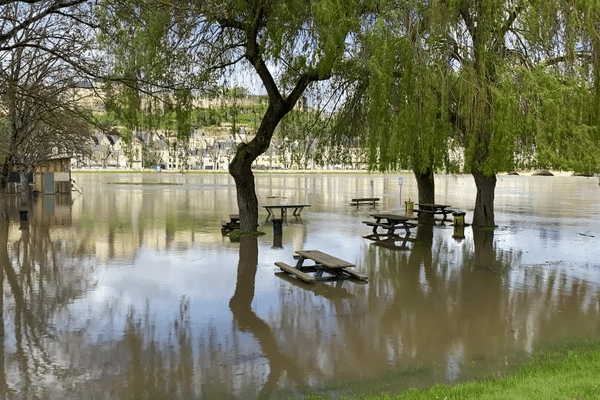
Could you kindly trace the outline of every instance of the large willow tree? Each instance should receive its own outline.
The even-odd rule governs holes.
[[[377,22],[361,37],[363,61],[357,69],[356,89],[345,106],[347,111],[340,118],[344,126],[358,127],[368,149],[370,165],[378,169],[409,168],[415,172],[419,188],[419,201],[433,201],[433,172],[440,169],[451,170],[457,166],[450,161],[457,144],[462,150],[463,169],[473,175],[477,189],[473,222],[474,226],[494,226],[494,194],[497,173],[532,167],[592,172],[598,170],[600,157],[598,126],[598,63],[599,57],[598,2],[548,1],[470,0],[452,1],[430,1],[392,2],[380,10]],[[363,124],[349,124],[345,119],[361,115]]]
[[[520,1],[492,0],[483,2],[474,1],[439,2],[446,16],[448,37],[456,49],[450,60],[456,69],[457,83],[452,97],[455,128],[461,133],[465,156],[465,169],[473,175],[477,188],[477,194],[473,222],[473,226],[494,226],[494,193],[497,173],[527,166],[589,171],[597,168],[600,154],[597,123],[593,122],[592,95],[588,71],[590,58],[589,38],[585,34],[586,9],[576,7],[572,1]]]
[[[343,69],[348,57],[347,49],[353,45],[352,35],[360,30],[363,18],[374,10],[374,0],[319,0],[307,1],[285,0],[280,1],[260,0],[209,0],[200,2],[175,1],[167,5],[146,4],[129,2],[122,4],[109,2],[106,14],[111,31],[104,37],[116,39],[117,44],[129,46],[127,39],[134,36],[140,39],[156,35],[144,36],[141,30],[151,29],[157,25],[137,22],[142,17],[158,22],[164,32],[160,41],[154,40],[154,48],[169,50],[172,45],[185,50],[191,73],[203,72],[212,76],[222,76],[232,71],[251,70],[266,92],[270,101],[253,140],[239,146],[229,168],[236,184],[241,230],[245,233],[255,231],[258,225],[258,203],[251,166],[254,160],[268,149],[276,127],[315,82],[327,80]],[[152,18],[151,10],[157,10],[164,18]],[[157,55],[155,65],[160,66],[161,60],[172,61]],[[136,26],[135,34],[131,32],[130,26]],[[148,48],[146,42],[138,45]],[[175,71],[181,77],[183,72]]]
[[[343,145],[348,137],[353,138],[352,144],[368,149],[366,156],[370,169],[384,171],[408,169],[414,172],[418,186],[418,200],[422,203],[435,203],[434,173],[438,171],[456,171],[457,163],[452,161],[450,155],[455,146],[449,112],[448,95],[452,83],[450,66],[447,62],[449,49],[444,36],[443,24],[437,8],[428,8],[425,3],[405,2],[400,5],[391,2],[381,7],[377,16],[359,37],[360,53],[355,59],[354,68],[347,76],[347,80],[353,83],[351,94],[338,116],[331,140],[332,145]]]

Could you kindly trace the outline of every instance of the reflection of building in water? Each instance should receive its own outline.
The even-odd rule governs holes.
[[[186,251],[200,241],[205,246],[221,246],[223,239],[220,232],[220,220],[237,208],[236,196],[230,193],[236,191],[233,186],[211,184],[192,191],[184,185],[185,181],[180,186],[176,181],[177,177],[167,185],[153,184],[143,185],[145,176],[133,175],[120,185],[119,181],[107,183],[82,180],[84,194],[75,198],[73,205],[73,215],[85,231],[90,249],[101,260],[117,259],[134,260],[140,247],[162,250]],[[153,180],[164,175],[157,174],[149,177]],[[217,213],[214,209],[223,209],[222,214]]]
[[[44,221],[51,224],[65,225],[67,226],[71,225],[72,219],[72,196],[69,194],[58,194],[48,195],[40,194],[35,198],[34,211],[34,218],[39,221]]]
[[[219,222],[235,209],[235,191],[224,178],[203,177],[182,191],[179,186],[118,185],[119,178],[134,183],[162,179],[163,173],[142,176],[86,178],[84,196],[73,196],[72,226],[32,222],[27,232],[12,225],[8,247],[13,262],[5,275],[4,290],[6,331],[5,363],[11,389],[26,391],[57,380],[73,397],[109,397],[130,398],[150,396],[169,398],[167,391],[181,388],[181,398],[258,398],[264,389],[318,387],[339,379],[377,377],[397,368],[401,373],[393,376],[395,389],[469,378],[471,374],[504,371],[506,364],[542,342],[568,336],[597,335],[600,324],[600,271],[596,261],[588,266],[567,256],[569,263],[525,263],[532,250],[547,251],[551,246],[518,243],[539,230],[537,218],[519,214],[519,226],[495,230],[494,237],[474,238],[474,230],[467,227],[463,241],[455,241],[451,226],[417,227],[415,244],[409,251],[392,251],[362,242],[364,210],[350,209],[346,200],[367,184],[340,185],[340,177],[273,178],[274,187],[261,186],[263,201],[270,192],[300,201],[309,189],[317,200],[302,222],[283,225],[284,250],[271,249],[271,236],[259,238],[258,255],[240,252],[238,264],[238,246],[221,237]],[[340,282],[307,286],[275,276],[271,261],[291,258],[293,251],[308,246],[324,250],[334,242],[353,254],[358,268],[371,276],[368,284]],[[18,321],[22,340],[41,339],[30,343],[38,354],[17,343],[13,321]],[[577,228],[588,223],[585,233],[597,225],[597,217],[590,222],[577,220]],[[39,262],[41,250],[51,250],[56,257]],[[596,239],[574,233],[574,237],[591,246]],[[537,196],[520,203],[531,210]],[[343,194],[320,193],[332,186]],[[567,232],[557,239],[568,247]],[[597,183],[588,199],[591,203],[597,193]],[[523,233],[524,222],[536,227]],[[173,181],[193,178],[173,176]],[[37,375],[40,379],[25,387]]]

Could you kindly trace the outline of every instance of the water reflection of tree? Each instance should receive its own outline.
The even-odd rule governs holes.
[[[297,362],[280,351],[277,339],[270,326],[256,315],[251,304],[254,297],[255,285],[255,278],[258,262],[258,243],[256,238],[242,238],[240,242],[240,251],[236,286],[234,294],[229,303],[233,316],[234,322],[242,332],[250,332],[258,342],[264,356],[269,360],[269,374],[262,390],[267,391],[275,389],[279,381],[285,373],[297,385],[303,386],[307,375],[305,370],[295,363]]]
[[[90,289],[90,272],[76,243],[68,244],[46,224],[31,224],[28,231],[10,231],[0,224],[1,306],[5,323],[1,327],[5,345],[0,347],[0,380],[3,395],[37,395],[43,379],[61,387],[73,397],[160,398],[221,398],[261,396],[274,389],[318,385],[335,378],[374,375],[389,367],[404,367],[417,364],[443,365],[437,380],[460,378],[467,362],[483,360],[499,366],[507,359],[495,357],[520,349],[527,350],[539,338],[554,338],[558,334],[598,333],[600,321],[597,303],[598,287],[569,273],[569,269],[555,265],[518,269],[518,253],[496,247],[492,230],[457,244],[443,228],[419,225],[411,251],[396,251],[372,246],[365,251],[364,268],[370,268],[371,281],[363,286],[353,282],[307,285],[293,281],[283,283],[278,299],[265,317],[257,312],[255,288],[258,264],[258,244],[254,238],[240,241],[237,282],[229,304],[233,322],[213,321],[200,333],[190,314],[190,301],[182,298],[179,311],[168,321],[154,321],[151,306],[141,311],[131,308],[124,317],[107,305],[107,315],[93,315],[93,319],[110,318],[117,322],[108,337],[70,325],[67,305]],[[78,323],[86,317],[76,316]]]
[[[61,366],[54,366],[50,349],[54,333],[54,317],[75,298],[80,296],[90,288],[86,269],[81,262],[69,262],[64,241],[60,239],[52,240],[49,225],[41,223],[33,223],[22,226],[21,237],[17,240],[9,241],[10,224],[0,224],[0,264],[2,268],[2,305],[3,317],[2,336],[3,342],[1,347],[3,355],[0,374],[2,394],[17,393],[27,393],[34,382],[44,379],[45,375],[60,371]],[[17,375],[11,374],[9,379],[5,369],[18,371]]]

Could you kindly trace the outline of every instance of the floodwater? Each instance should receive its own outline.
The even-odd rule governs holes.
[[[479,230],[447,224],[419,225],[405,250],[377,246],[364,237],[371,229],[362,223],[374,209],[370,205],[349,206],[351,197],[381,197],[377,210],[404,213],[404,201],[417,198],[416,183],[411,175],[324,174],[268,174],[255,176],[260,204],[307,203],[301,218],[288,217],[279,242],[262,206],[259,213],[263,237],[234,242],[220,233],[220,222],[237,211],[235,185],[227,174],[73,174],[73,178],[84,190],[69,197],[40,195],[29,207],[28,221],[19,222],[19,205],[11,205],[11,225],[2,227],[1,241],[3,338],[0,384],[4,398],[137,398],[187,398],[210,399],[300,398],[308,391],[337,395],[352,387],[367,391],[375,385],[394,391],[441,382],[458,382],[483,374],[500,373],[513,363],[525,359],[540,345],[560,338],[600,336],[600,188],[597,177],[499,176],[496,192],[496,230]],[[368,284],[350,281],[304,284],[279,272],[273,262],[293,263],[294,250],[317,249],[356,264],[356,270],[369,276]],[[466,212],[466,222],[471,223],[476,189],[470,176],[437,176],[435,201]]]

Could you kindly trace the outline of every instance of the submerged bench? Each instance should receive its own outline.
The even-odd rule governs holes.
[[[354,198],[352,199],[351,200],[350,205],[357,205],[357,209],[360,204],[371,204],[376,207],[377,202],[381,199],[377,198]]]
[[[420,208],[414,210],[417,214],[419,216],[422,214],[436,215],[437,214],[443,214],[442,222],[445,222],[447,215],[453,213],[454,210],[448,209],[450,207],[449,205],[433,204],[423,204],[421,203],[416,205]]]

